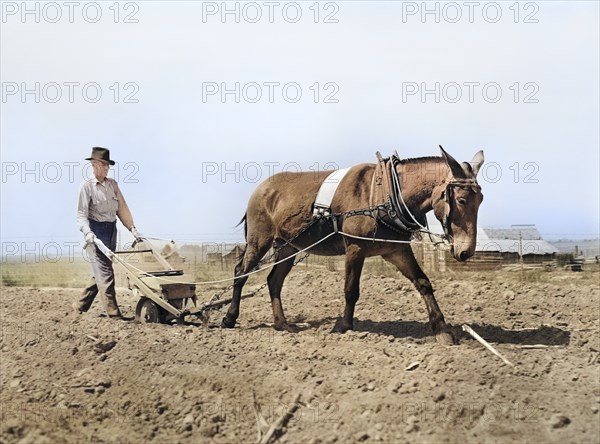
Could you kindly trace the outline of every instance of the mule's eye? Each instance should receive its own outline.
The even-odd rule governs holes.
[[[458,198],[457,200],[459,204],[464,205],[466,204],[466,199],[462,198]]]
[[[440,199],[444,199],[445,197],[445,191],[442,191],[440,198]]]

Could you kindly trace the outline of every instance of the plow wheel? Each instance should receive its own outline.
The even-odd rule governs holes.
[[[136,309],[136,320],[142,323],[161,323],[163,319],[162,312],[161,314],[162,309],[155,304],[154,302],[147,298],[141,298],[138,302]]]

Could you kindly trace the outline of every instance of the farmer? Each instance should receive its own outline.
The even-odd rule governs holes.
[[[99,147],[94,147],[90,158],[84,160],[90,160],[93,168],[94,178],[84,181],[80,187],[77,212],[77,223],[85,238],[85,246],[91,261],[93,276],[93,280],[89,286],[85,288],[79,300],[73,304],[73,308],[79,313],[87,312],[91,306],[98,292],[107,314],[111,318],[123,319],[116,300],[114,269],[111,260],[98,250],[94,243],[96,236],[113,252],[116,248],[117,232],[116,221],[117,215],[125,227],[139,240],[140,236],[134,225],[131,213],[116,181],[107,177],[110,166],[116,163],[110,159],[110,153],[108,149]]]

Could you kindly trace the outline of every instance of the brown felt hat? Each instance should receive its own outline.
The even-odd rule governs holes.
[[[110,153],[109,149],[104,148],[100,147],[93,147],[92,149],[92,153],[90,158],[86,158],[85,160],[99,160],[108,162],[111,165],[115,165],[114,161],[110,159]]]

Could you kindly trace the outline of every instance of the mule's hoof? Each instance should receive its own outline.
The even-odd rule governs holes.
[[[345,333],[350,330],[353,330],[353,325],[351,324],[346,323],[343,319],[338,319],[335,324],[334,328],[332,330],[333,333]]]
[[[221,325],[222,327],[227,328],[234,328],[236,323],[235,320],[231,320],[227,317],[225,316],[222,320]]]
[[[299,328],[294,325],[291,325],[287,323],[277,323],[279,324],[274,324],[274,329],[278,331],[286,331],[291,333],[295,333],[299,332]]]
[[[448,332],[441,332],[436,335],[436,340],[439,344],[448,346],[455,345],[455,341],[453,335]]]

